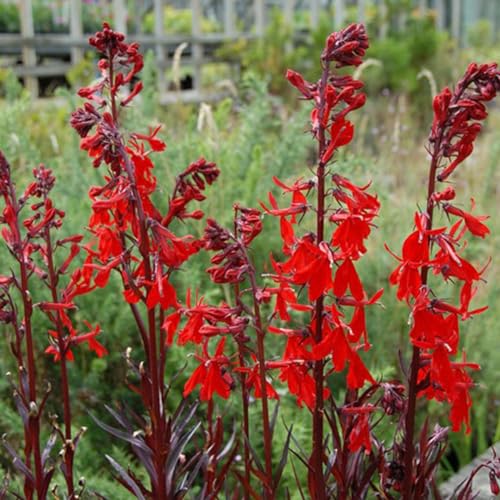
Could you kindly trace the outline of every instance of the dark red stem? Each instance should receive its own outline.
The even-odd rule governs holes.
[[[40,441],[40,420],[39,409],[37,403],[36,378],[37,377],[31,319],[33,312],[33,305],[29,289],[28,269],[25,260],[21,236],[18,216],[20,210],[13,185],[11,183],[10,191],[12,206],[16,215],[15,221],[16,239],[16,253],[19,264],[21,281],[20,283],[24,314],[24,329],[26,340],[27,366],[29,393],[29,408],[28,437],[30,442],[30,446],[26,448],[32,451],[34,458],[34,466],[35,488],[40,499],[43,495],[43,469],[41,460]],[[29,456],[27,456],[26,461],[29,465]],[[25,486],[25,491],[30,489]]]
[[[261,403],[263,430],[265,462],[265,471],[267,483],[265,486],[265,498],[271,500],[275,498],[272,465],[272,438],[270,425],[268,401],[266,383],[266,363],[264,343],[265,332],[263,326],[259,303],[256,298],[258,294],[258,288],[255,268],[248,254],[246,247],[242,241],[237,240],[248,267],[248,276],[253,299],[253,313],[254,325],[257,337],[257,360],[259,368],[259,376],[262,394]]]
[[[152,480],[153,496],[159,500],[166,500],[166,477],[165,464],[166,454],[164,448],[164,429],[165,425],[163,410],[163,376],[161,387],[158,369],[158,352],[156,328],[155,308],[150,308],[148,312],[148,343],[144,346],[148,357],[149,374],[151,378],[151,392],[152,410],[150,414],[152,427],[152,440],[154,444],[153,453],[157,479],[156,486]],[[140,194],[137,187],[134,168],[130,160],[123,144],[120,144],[118,152],[123,161],[123,165],[130,183],[134,203],[136,208],[140,234],[139,251],[143,259],[145,278],[148,283],[153,282],[153,276],[151,267],[149,238],[147,228],[147,220]],[[114,79],[113,57],[109,51],[109,82],[112,116],[116,127],[117,123],[116,96],[113,91]]]
[[[242,402],[243,420],[244,446],[244,460],[245,474],[244,476],[246,484],[250,485],[250,474],[251,470],[250,463],[250,457],[249,442],[250,438],[249,429],[249,410],[248,406],[249,400],[248,390],[246,385],[247,377],[246,373],[243,370],[240,374],[240,378]],[[243,368],[245,365],[245,348],[242,342],[240,342],[236,338],[238,347],[238,356],[239,366]],[[239,283],[235,283],[233,288],[236,302],[239,306],[241,303]],[[233,229],[236,239],[238,235],[237,218],[237,207],[234,210],[234,225]],[[243,500],[248,500],[251,498],[248,490],[244,487],[243,494]]]
[[[246,386],[246,373],[242,372],[240,374],[240,381],[242,388],[242,393],[241,391],[242,399],[243,420],[244,444],[244,458],[245,476],[246,484],[250,484],[250,452],[248,443],[250,439],[249,428],[249,410],[248,405],[249,399],[248,394],[248,390]],[[245,367],[244,352],[244,347],[238,342],[238,359],[241,367]],[[243,496],[243,500],[250,500],[250,495],[248,490],[244,488]]]
[[[418,373],[420,366],[420,349],[413,345],[412,359],[410,369],[410,375],[408,385],[408,398],[407,409],[405,419],[404,442],[405,457],[404,458],[404,480],[402,494],[403,500],[411,500],[414,482],[413,464],[415,452],[414,439]],[[429,170],[426,211],[427,219],[426,226],[426,230],[429,231],[433,228],[433,220],[434,206],[433,195],[436,189],[436,177],[437,171],[440,166],[441,154],[441,147],[448,122],[443,124],[438,136],[432,145],[431,162]],[[421,287],[427,286],[428,278],[429,266],[426,265],[421,268]],[[464,85],[461,91],[455,94],[450,103],[449,108],[453,110],[453,106],[460,98],[468,85]],[[431,246],[432,242],[430,239],[428,245]]]
[[[323,440],[324,402],[323,396],[324,382],[324,364],[322,360],[314,361],[313,375],[315,382],[315,403],[313,411],[313,439],[311,460],[314,473],[315,496],[314,500],[326,500],[326,488],[323,470],[323,459],[324,455]],[[325,92],[328,81],[329,71],[329,64],[325,61],[319,90],[320,104],[318,116],[319,124],[318,137],[317,200],[316,223],[316,244],[319,245],[324,239],[325,199],[325,166],[321,159],[326,146],[325,129],[322,124],[325,104]],[[313,336],[316,343],[320,343],[322,339],[323,295],[316,300],[315,309],[316,328]]]
[[[248,275],[249,277],[253,298],[255,327],[257,338],[257,359],[259,367],[259,375],[262,395],[261,400],[264,446],[266,477],[267,477],[266,494],[265,498],[271,499],[275,498],[273,481],[272,460],[272,438],[270,424],[267,392],[266,385],[266,364],[264,342],[265,335],[262,322],[259,303],[256,298],[258,291],[254,267],[244,249],[249,267]]]
[[[66,358],[66,354],[68,347],[65,342],[63,325],[58,315],[56,325],[57,335],[57,339],[60,356],[61,387],[63,400],[63,407],[65,432],[64,433],[65,439],[64,448],[64,460],[66,469],[64,474],[68,491],[68,498],[72,499],[74,495],[73,470],[73,461],[74,453],[71,428],[71,408]],[[53,260],[53,249],[50,234],[50,229],[46,226],[44,237],[46,244],[49,285],[51,292],[53,302],[59,302],[59,296],[57,291],[58,279]]]

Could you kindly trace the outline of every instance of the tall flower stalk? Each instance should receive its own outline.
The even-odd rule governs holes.
[[[23,421],[25,442],[24,453],[24,492],[27,498],[32,498],[35,491],[39,497],[47,490],[44,486],[44,472],[41,457],[40,428],[40,417],[47,395],[43,399],[42,404],[38,401],[37,380],[37,373],[35,361],[35,350],[32,325],[33,302],[29,289],[29,280],[34,271],[31,262],[31,255],[35,250],[27,234],[24,238],[21,232],[22,224],[19,213],[26,199],[19,200],[11,175],[10,166],[2,152],[0,159],[0,171],[1,191],[5,205],[1,221],[6,226],[2,231],[2,235],[12,256],[18,263],[18,278],[3,276],[2,281],[2,321],[13,326],[16,339],[13,349],[18,369],[18,385],[14,389],[14,396]],[[12,294],[16,289],[20,291],[22,306],[21,312],[16,308]]]
[[[0,321],[12,327],[15,339],[11,346],[18,369],[18,384],[13,386],[15,402],[24,424],[24,458],[23,462],[7,441],[3,441],[24,479],[24,494],[26,498],[46,498],[56,468],[50,456],[58,435],[62,441],[61,458],[61,470],[66,483],[66,495],[70,499],[81,493],[74,485],[73,463],[76,447],[84,430],[72,435],[72,416],[67,362],[73,360],[72,347],[85,342],[100,356],[106,355],[106,350],[96,339],[100,329],[89,326],[90,332],[78,332],[69,314],[76,307],[73,300],[76,296],[86,293],[91,289],[80,283],[80,270],[75,271],[65,285],[60,280],[67,272],[80,249],[78,244],[83,237],[76,235],[55,239],[55,232],[61,228],[65,214],[55,206],[50,194],[55,184],[55,178],[50,170],[41,165],[33,170],[34,180],[25,189],[21,196],[17,195],[9,164],[0,152],[0,193],[3,197],[5,205],[0,222],[5,225],[2,235],[11,255],[18,262],[18,274],[0,277]],[[33,316],[39,311],[43,312],[54,327],[48,331],[49,345],[44,351],[59,362],[64,428],[60,428],[56,420],[52,418],[52,434],[44,445],[41,441],[41,428],[43,421],[43,412],[51,390],[49,385],[40,399],[36,362],[37,355],[33,327]],[[34,277],[42,282],[49,291],[48,300],[34,302],[33,285]],[[66,248],[67,253],[58,266],[54,254]],[[30,215],[22,220],[22,211],[32,210]],[[22,300],[18,306],[14,297],[17,291]]]
[[[158,136],[160,127],[150,130],[149,134],[124,131],[121,126],[121,111],[129,105],[142,90],[142,84],[139,80],[128,94],[123,93],[143,67],[143,59],[136,44],[125,43],[123,35],[104,24],[103,29],[89,40],[101,55],[99,67],[103,76],[93,85],[80,89],[79,95],[87,100],[84,106],[73,113],[71,123],[81,138],[81,148],[87,151],[96,168],[104,164],[107,168],[103,186],[91,187],[92,213],[89,224],[93,239],[85,246],[87,257],[83,268],[92,287],[106,288],[112,271],[120,276],[123,288],[123,298],[131,310],[144,351],[145,361],[136,362],[128,350],[127,359],[131,371],[139,383],[128,385],[142,397],[147,419],[108,408],[122,430],[97,422],[112,434],[129,442],[151,478],[149,488],[130,470],[125,470],[111,458],[107,457],[118,474],[120,482],[134,495],[148,495],[160,500],[174,497],[187,490],[196,478],[197,471],[204,467],[206,482],[203,491],[208,491],[226,475],[227,467],[221,473],[215,473],[214,452],[219,461],[231,448],[221,450],[221,433],[209,417],[207,449],[198,451],[185,465],[182,459],[183,449],[196,432],[200,423],[187,431],[186,426],[194,416],[196,405],[189,408],[183,402],[173,414],[166,412],[166,398],[170,388],[166,381],[168,375],[167,356],[179,323],[181,306],[175,289],[171,282],[173,273],[203,246],[203,242],[189,235],[177,236],[169,227],[174,220],[200,219],[205,214],[198,208],[189,211],[188,205],[204,200],[206,187],[217,179],[219,171],[215,165],[202,158],[194,162],[178,175],[166,212],[162,212],[151,200],[157,186],[151,155],[165,150],[166,145]],[[141,420],[142,433],[133,432],[132,418]],[[190,470],[189,477],[181,479]]]
[[[474,384],[469,371],[479,369],[479,364],[466,361],[465,350],[457,361],[460,347],[459,323],[486,310],[486,306],[470,310],[470,303],[476,291],[476,283],[481,280],[485,268],[479,270],[463,256],[467,235],[484,238],[490,231],[484,223],[487,217],[473,215],[455,204],[455,189],[449,185],[440,191],[439,183],[447,182],[458,166],[472,153],[474,141],[481,130],[480,122],[488,116],[484,103],[493,99],[500,88],[500,75],[496,64],[471,64],[453,91],[446,87],[434,100],[434,119],[427,148],[431,157],[425,211],[415,213],[415,229],[403,243],[401,262],[389,279],[398,286],[397,298],[406,301],[411,309],[411,325],[410,338],[413,348],[408,384],[408,399],[404,428],[404,480],[402,488],[403,498],[416,498],[424,494],[426,477],[419,469],[422,462],[414,443],[417,396],[449,402],[451,406],[450,417],[453,431],[457,431],[465,423],[466,433],[470,432],[470,410],[472,403],[469,392]],[[445,281],[461,282],[460,302],[457,306],[436,296],[429,282],[429,272]],[[435,210],[440,210],[450,221],[449,225],[434,227]]]
[[[179,334],[178,341],[182,343],[189,341],[202,346],[205,353],[212,337],[217,336],[222,338],[217,344],[216,355],[212,358],[201,357],[202,364],[186,383],[184,394],[189,394],[197,384],[201,384],[200,396],[211,404],[214,391],[224,398],[229,397],[233,379],[228,370],[230,364],[228,356],[223,356],[227,337],[231,337],[235,342],[238,352],[238,360],[234,369],[240,376],[243,410],[244,455],[245,475],[240,477],[247,495],[250,490],[250,474],[252,467],[250,456],[250,428],[248,410],[250,390],[261,400],[261,413],[264,455],[264,465],[260,471],[256,463],[253,467],[263,484],[263,494],[265,498],[275,498],[277,485],[273,472],[272,453],[272,431],[269,407],[269,399],[279,397],[266,378],[267,365],[264,342],[266,333],[261,308],[261,299],[262,288],[258,285],[256,271],[249,254],[249,248],[252,241],[262,230],[261,214],[258,210],[234,205],[234,233],[222,227],[216,221],[209,219],[205,230],[204,245],[206,250],[218,252],[210,259],[213,265],[207,271],[214,282],[220,284],[231,284],[233,288],[235,306],[231,307],[224,303],[218,306],[207,306],[199,302],[195,308],[186,309],[185,314],[190,318]],[[251,326],[255,333],[255,343],[249,344],[251,339],[245,331]],[[242,290],[241,285],[245,280],[248,284],[248,288]],[[208,362],[213,370],[204,368]],[[200,321],[195,328],[194,321]]]
[[[284,191],[293,193],[292,206],[288,209],[279,209],[272,198],[269,213],[280,217],[285,254],[289,256],[289,261],[274,267],[290,285],[309,285],[308,299],[312,301],[309,345],[309,352],[302,347],[287,345],[285,358],[303,361],[300,370],[308,378],[306,365],[312,363],[312,376],[306,390],[310,391],[306,403],[312,412],[313,441],[309,467],[309,488],[313,498],[322,499],[328,497],[324,468],[325,457],[323,428],[325,419],[324,399],[330,395],[326,385],[325,368],[331,358],[334,371],[341,371],[349,360],[348,387],[354,391],[362,387],[365,381],[375,383],[357,353],[358,348],[368,349],[364,319],[364,306],[378,301],[381,291],[368,300],[353,263],[366,251],[364,240],[369,234],[373,218],[378,214],[379,204],[376,198],[337,173],[333,173],[330,166],[338,149],[350,143],[353,137],[354,126],[345,116],[364,105],[365,97],[359,90],[364,84],[346,75],[338,75],[331,69],[359,65],[368,46],[368,41],[363,25],[353,25],[328,37],[321,57],[322,73],[320,80],[314,84],[307,82],[297,73],[289,70],[287,77],[305,99],[314,102],[311,117],[311,131],[317,143],[317,160],[313,180],[308,183],[298,181],[292,186],[280,185]],[[297,221],[297,214],[304,214],[312,209],[315,213],[317,232],[297,239],[292,227]],[[343,306],[355,308],[350,324],[344,322],[342,313],[338,308]],[[302,193],[316,190],[316,204],[311,206]],[[290,374],[282,372],[282,379],[287,379],[292,392],[297,392],[298,387],[289,378]],[[336,228],[331,235],[327,233],[327,222],[333,223]],[[339,342],[344,342],[343,354],[338,350]],[[332,202],[336,202],[339,208],[332,208]],[[332,188],[326,183],[331,179]],[[345,295],[348,289],[352,295]]]

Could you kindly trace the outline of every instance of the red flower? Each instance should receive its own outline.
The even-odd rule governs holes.
[[[474,235],[483,238],[491,232],[488,227],[481,222],[490,218],[487,216],[475,216],[460,209],[450,204],[444,204],[443,209],[449,214],[455,215],[462,218],[469,231]],[[472,200],[472,207],[474,207],[474,200]]]
[[[469,390],[475,385],[472,380],[465,370],[465,367],[475,370],[480,369],[479,365],[472,363],[467,363],[452,363],[454,385],[451,397],[450,421],[452,422],[452,430],[457,433],[463,424],[465,424],[467,434],[471,433],[470,418],[470,409],[472,406],[472,401]]]
[[[159,304],[164,311],[170,307],[176,308],[179,306],[175,289],[169,281],[167,274],[162,277],[159,273],[157,278],[153,283],[147,296],[146,303],[147,308],[151,309],[155,307]]]
[[[335,274],[333,289],[334,294],[338,297],[343,296],[347,290],[349,288],[353,297],[356,299],[361,300],[366,296],[361,281],[351,260],[347,258],[338,268]]]
[[[366,50],[369,46],[368,39],[365,28],[362,24],[352,24],[340,31],[332,33],[327,39],[325,48],[321,56],[324,61],[335,61],[337,69],[344,66],[358,66],[361,62]]]
[[[182,237],[178,237],[165,227],[155,221],[150,221],[153,240],[157,246],[162,263],[167,266],[177,268],[192,255],[198,252],[201,247],[201,242],[197,241],[190,235]]]
[[[308,409],[312,411],[314,408],[316,397],[316,391],[315,382],[311,375],[308,372],[306,367],[299,362],[296,363],[290,362],[287,366],[283,367],[280,372],[279,379],[287,383],[290,393],[295,395],[297,399],[297,404],[300,408],[305,403]],[[326,399],[329,395],[329,391],[326,387],[323,391],[323,397]]]
[[[135,133],[131,135],[136,139],[148,142],[149,145],[153,151],[158,152],[163,152],[166,148],[166,144],[161,140],[156,137],[158,133],[161,128],[161,125],[158,125],[155,129],[150,129],[150,133],[148,135]]]
[[[312,92],[314,90],[314,86],[308,82],[304,80],[304,78],[298,73],[292,70],[288,69],[286,73],[286,77],[291,84],[299,90],[303,95],[307,99],[312,99],[313,95]]]
[[[321,158],[321,162],[324,164],[328,163],[332,157],[335,150],[340,147],[350,143],[354,134],[354,127],[351,122],[341,118],[333,122],[330,131],[330,140]]]
[[[362,388],[366,381],[371,384],[376,383],[366,367],[357,353],[354,349],[351,349],[349,359],[349,367],[347,377],[347,384],[348,388],[353,389],[358,389]]]
[[[290,206],[286,208],[280,209],[278,207],[277,201],[271,192],[269,192],[268,197],[272,208],[270,210],[262,201],[260,204],[266,213],[275,216],[281,217],[291,215],[292,217],[291,219],[293,224],[295,222],[295,218],[297,214],[304,214],[308,209],[308,204],[302,200],[299,202],[294,202],[293,199]]]
[[[315,246],[310,238],[304,237],[298,243],[292,255],[289,260],[279,266],[282,273],[292,274],[291,281],[296,284],[305,284],[309,285],[309,300],[313,301],[333,287],[331,264],[333,258],[325,242],[319,247]]]
[[[236,204],[234,208],[238,215],[235,220],[236,225],[239,235],[241,235],[243,243],[246,246],[250,245],[251,241],[262,231],[262,227],[261,212],[257,209],[242,207]]]
[[[289,285],[287,281],[284,277],[277,275],[279,276],[272,276],[272,280],[279,282],[279,287],[267,287],[263,289],[259,289],[256,298],[259,302],[268,302],[273,295],[277,296],[273,315],[277,313],[280,319],[284,321],[290,321],[290,316],[288,312],[288,306],[293,308],[297,303],[297,298],[295,292]]]
[[[87,342],[90,349],[95,352],[98,357],[102,357],[108,354],[107,350],[101,343],[96,340],[96,336],[100,334],[100,327],[98,324],[94,329],[88,321],[84,321],[85,325],[89,328],[89,332],[81,334],[78,334],[74,329],[71,323],[67,324],[70,333],[64,340],[64,344],[65,348],[64,352],[64,356],[67,361],[74,361],[74,356],[71,350],[71,346]],[[50,354],[54,356],[54,361],[59,361],[61,358],[60,348],[58,340],[58,333],[53,330],[49,330],[49,334],[55,339],[51,343],[51,345],[46,348],[45,353]]]
[[[358,451],[362,448],[364,448],[366,454],[371,454],[371,437],[369,421],[370,414],[376,409],[374,405],[368,404],[363,406],[345,407],[342,409],[342,413],[346,415],[355,415],[354,419],[349,430],[347,439],[348,441],[348,447],[350,451],[354,453]]]
[[[229,360],[223,353],[226,340],[224,336],[219,342],[213,357],[209,357],[207,341],[203,343],[203,355],[197,357],[201,364],[195,370],[184,386],[183,396],[186,397],[192,392],[197,385],[201,385],[200,394],[200,400],[205,401],[212,400],[214,392],[226,400],[230,396],[232,384],[232,377],[225,371],[223,371],[223,367],[229,364]]]
[[[246,384],[247,388],[254,390],[254,394],[255,398],[262,398],[263,393],[259,370],[259,365],[255,364],[252,368],[248,367],[240,367],[235,370],[241,372],[247,373]],[[265,387],[266,385],[266,392],[267,398],[279,400],[280,399],[278,394],[273,387],[271,383],[266,380]],[[256,360],[255,356],[252,356],[255,362]]]

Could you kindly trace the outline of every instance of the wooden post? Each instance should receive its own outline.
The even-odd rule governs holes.
[[[427,1],[425,0],[419,0],[419,15],[422,19],[426,14],[427,8]]]
[[[458,44],[461,45],[461,19],[462,15],[461,8],[461,0],[452,0],[451,5],[452,35],[456,39]]]
[[[310,6],[311,26],[310,26],[313,30],[318,28],[319,24],[320,0],[310,0]]]
[[[407,21],[407,14],[405,11],[401,11],[403,12],[398,13],[397,20],[397,28],[398,32],[402,32],[405,30]]]
[[[364,24],[366,21],[366,5],[365,0],[358,0],[358,22]]]
[[[203,47],[199,41],[201,34],[201,20],[202,12],[200,0],[191,0],[192,22],[192,34],[193,38],[192,51],[192,63],[194,68],[193,75],[193,88],[196,92],[201,93],[201,85],[202,69]]]
[[[334,26],[336,30],[338,30],[342,29],[344,23],[345,15],[345,0],[335,0],[335,11]]]
[[[490,3],[491,13],[490,17],[492,21],[493,39],[495,43],[499,40],[498,34],[499,24],[499,17],[498,2],[496,1],[491,1]]]
[[[122,33],[126,34],[127,30],[127,9],[126,5],[125,0],[113,0],[114,25],[114,29]]]
[[[81,40],[83,36],[82,15],[82,8],[80,0],[70,0],[70,31],[71,37],[74,41]],[[71,49],[71,63],[74,65],[78,64],[83,58],[83,48],[74,46]]]
[[[464,2],[462,6],[462,16],[463,20],[462,27],[462,31],[463,45],[468,46],[469,42],[468,38],[469,28],[482,19],[487,19],[489,22],[491,27],[493,28],[494,19],[488,16],[489,12],[488,11],[487,6],[484,1],[477,1],[475,2]]]
[[[290,28],[290,33],[294,33],[293,32],[294,10],[295,0],[284,0],[284,7],[283,5],[284,13],[284,21],[287,28]],[[293,44],[292,37],[290,37],[285,46],[286,53],[291,53],[293,49]]]
[[[265,27],[265,11],[264,0],[254,0],[255,20],[255,28],[256,34],[260,37],[264,35]]]
[[[384,39],[387,35],[388,29],[388,18],[387,20],[388,13],[388,9],[385,0],[380,0],[380,7],[379,7],[381,22],[380,20],[379,37]]]
[[[32,0],[21,0],[20,5],[21,30],[22,40],[22,57],[24,66],[29,67],[35,67],[37,62],[36,54],[36,50],[28,45],[25,40],[34,38],[34,28],[32,6]],[[24,79],[26,87],[33,97],[38,97],[39,91],[38,79],[34,76],[26,76]]]
[[[295,1],[293,0],[284,0],[283,13],[284,11],[284,20],[286,25],[289,26],[293,26],[294,11]]]
[[[439,31],[440,30],[444,30],[445,28],[445,9],[444,0],[436,0],[436,25]]]
[[[224,0],[224,32],[229,39],[234,36],[236,31],[235,20],[235,11],[234,6],[235,0]]]
[[[157,40],[155,46],[155,51],[157,66],[157,89],[161,94],[165,89],[165,73],[167,56],[165,48],[160,40],[164,35],[164,11],[163,0],[154,0],[154,33]]]

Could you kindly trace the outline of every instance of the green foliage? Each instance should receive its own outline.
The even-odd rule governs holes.
[[[494,41],[493,30],[492,22],[487,19],[481,19],[471,26],[469,28],[467,32],[467,40],[469,45],[474,49],[480,50],[492,46]]]
[[[2,3],[0,6],[0,33],[14,33],[20,31],[20,25],[19,10],[18,6],[14,3]]]
[[[0,69],[0,95],[2,95],[9,101],[13,101],[21,97],[23,93],[23,88],[12,69],[8,68],[4,69]]]
[[[142,109],[145,115],[149,117],[154,116],[158,105],[158,96],[156,90],[156,67],[155,55],[152,50],[148,50],[145,55],[144,60],[144,67],[142,73],[142,79],[144,86],[144,88],[141,94],[142,98]]]
[[[226,44],[217,51],[217,57],[224,59],[237,59],[241,61],[242,68],[256,73],[260,78],[268,81],[270,92],[280,95],[284,95],[291,89],[284,77],[288,68],[298,68],[300,60],[307,61],[306,55],[309,51],[305,52],[305,47],[293,48],[292,37],[292,28],[286,24],[282,13],[276,9],[272,12],[263,37],[252,40],[245,40],[241,39]]]
[[[45,2],[35,1],[33,4],[33,20],[35,33],[56,33],[68,31],[68,26],[61,24],[55,22],[52,10]],[[19,33],[21,29],[19,6],[15,3],[7,3],[5,2],[0,5],[0,33]]]
[[[187,8],[185,9],[178,9],[167,4],[164,8],[164,29],[165,33],[175,35],[191,34],[192,28],[192,10]],[[202,17],[200,22],[201,24],[201,31],[204,33],[211,33],[220,31],[220,27],[216,21],[203,17]],[[142,29],[143,29],[144,33],[154,33],[154,12],[149,12],[144,17]]]
[[[407,30],[400,34],[394,34],[383,39],[374,39],[366,55],[381,61],[382,67],[370,70],[364,77],[368,90],[374,94],[385,88],[397,93],[410,93],[414,98],[422,90],[416,75],[424,68],[439,70],[435,72],[439,75],[439,80],[448,80],[450,73],[446,74],[449,68],[449,64],[443,64],[445,58],[443,53],[446,49],[446,36],[436,30],[431,19],[414,19],[409,22]]]
[[[33,0],[33,16],[34,28],[36,33],[65,33],[69,32],[69,25],[55,22],[55,15],[54,8],[62,9],[64,2],[47,2],[47,0]],[[81,2],[83,33],[94,33],[99,30],[102,25],[102,19],[109,19],[111,13],[109,7],[93,3]],[[20,9],[16,2],[3,1],[0,5],[0,33],[19,33],[21,29],[20,18]]]
[[[93,54],[90,51],[85,53],[84,58],[76,64],[74,64],[66,74],[66,78],[69,84],[74,88],[78,86],[82,86],[90,84],[95,77],[95,63]]]
[[[102,20],[110,18],[109,6],[103,5],[101,2],[97,3],[91,2],[93,3],[81,2],[82,12],[82,18],[83,32],[92,34],[98,31],[102,26]]]

